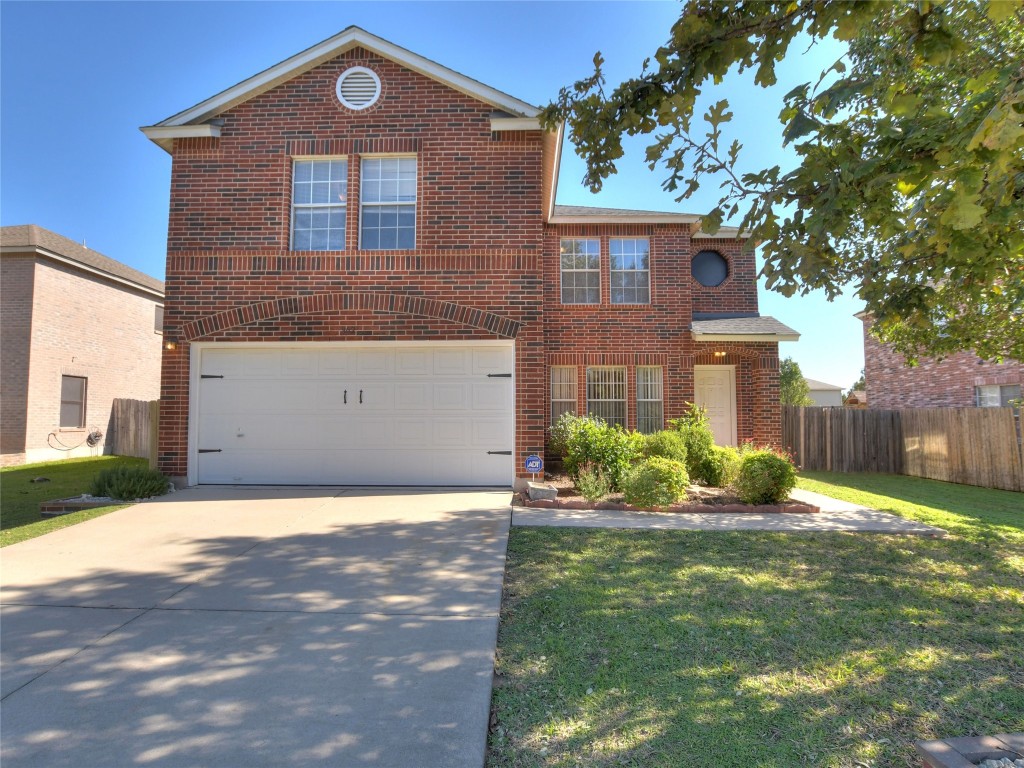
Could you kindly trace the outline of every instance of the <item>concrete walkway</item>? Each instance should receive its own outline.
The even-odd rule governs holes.
[[[539,526],[671,530],[758,530],[782,532],[835,532],[839,531],[944,536],[945,530],[872,509],[864,508],[813,492],[796,489],[791,494],[792,499],[819,506],[821,513],[782,513],[766,514],[744,513],[666,513],[588,510],[562,510],[513,507],[512,526]]]
[[[495,644],[509,522],[508,492],[414,490],[206,488],[190,489],[3,549],[0,561],[2,588],[2,764],[4,768],[74,766],[81,768],[128,766],[359,766],[480,767],[484,761]]]

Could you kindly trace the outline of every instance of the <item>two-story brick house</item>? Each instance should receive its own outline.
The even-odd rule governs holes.
[[[564,410],[595,413],[631,428],[658,429],[694,399],[710,407],[721,442],[779,441],[778,342],[797,338],[793,330],[758,314],[754,258],[734,229],[708,238],[694,215],[560,206],[555,203],[562,135],[541,130],[538,108],[353,27],[143,132],[173,156],[166,284],[166,349],[163,362],[160,465],[166,473],[192,483],[511,484],[529,454],[543,454],[550,421]]]

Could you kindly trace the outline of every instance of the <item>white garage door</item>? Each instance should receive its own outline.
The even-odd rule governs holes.
[[[398,345],[365,347],[316,344],[289,346],[208,346],[200,349],[195,441],[198,483],[214,484],[465,485],[510,485],[513,477],[513,348],[511,342],[498,345]]]

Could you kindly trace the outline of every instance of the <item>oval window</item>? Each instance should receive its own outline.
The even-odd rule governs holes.
[[[693,258],[691,264],[691,272],[694,279],[703,286],[714,287],[721,285],[728,276],[728,263],[722,255],[715,251],[704,250],[697,253]]]
[[[356,66],[348,69],[339,76],[336,87],[337,97],[342,104],[352,110],[361,110],[370,107],[378,100],[381,90],[381,84],[378,75],[372,70],[365,67]]]

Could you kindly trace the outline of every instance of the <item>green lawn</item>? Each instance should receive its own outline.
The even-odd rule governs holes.
[[[488,766],[843,766],[919,766],[912,744],[915,739],[1024,730],[1024,495],[900,477],[806,473],[799,485],[947,528],[946,539],[868,534],[802,534],[632,531],[514,528],[511,534],[493,704],[496,718],[489,745]]]
[[[148,463],[146,459],[110,456],[94,457],[33,464],[0,469],[0,547],[19,542],[108,513],[127,505],[121,504],[74,513],[46,520],[40,518],[38,506],[41,501],[72,497],[89,492],[93,479],[102,470],[122,465],[146,467]],[[34,483],[30,481],[39,477],[49,478],[50,482]]]

